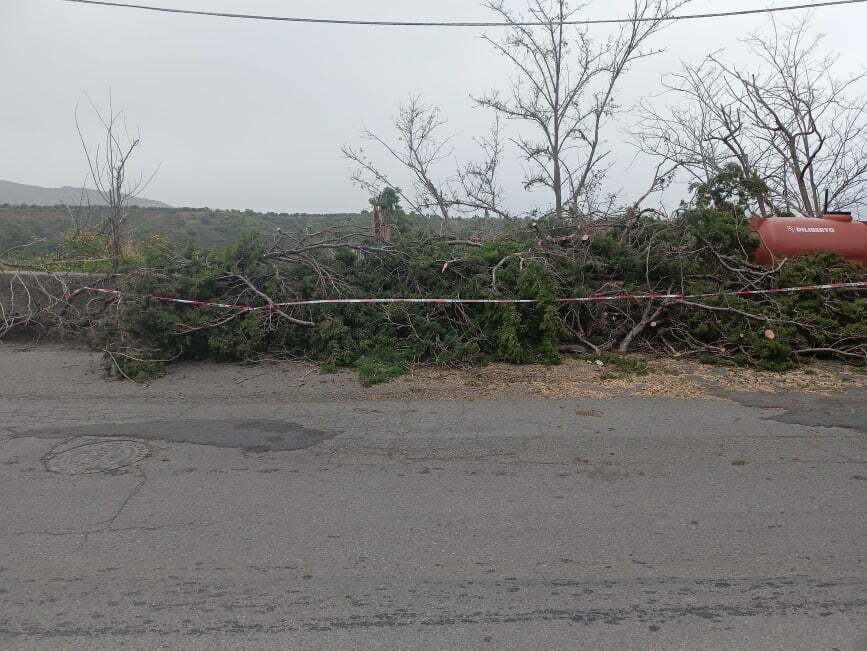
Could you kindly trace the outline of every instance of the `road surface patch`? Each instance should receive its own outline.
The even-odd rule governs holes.
[[[239,449],[252,453],[301,450],[315,446],[339,436],[340,432],[309,428],[294,422],[258,419],[179,419],[126,423],[107,423],[74,427],[52,428],[16,432],[16,436],[52,439],[83,438],[87,437],[100,439],[113,438],[163,441],[167,442]]]

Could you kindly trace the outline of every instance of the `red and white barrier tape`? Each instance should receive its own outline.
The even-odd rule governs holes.
[[[235,310],[242,312],[269,311],[276,309],[290,307],[326,305],[379,304],[534,304],[542,302],[538,299],[471,299],[449,298],[349,298],[298,300],[256,307],[245,305],[220,303],[151,295],[143,296],[160,302],[193,306]],[[735,296],[740,297],[804,292],[822,290],[867,289],[867,280],[862,282],[838,283],[771,289],[733,291],[697,294],[661,293],[631,294],[627,293],[608,295],[556,299],[560,303],[583,303],[637,300],[685,300],[727,296]],[[80,291],[104,294],[120,297],[126,293],[113,289],[83,287]]]

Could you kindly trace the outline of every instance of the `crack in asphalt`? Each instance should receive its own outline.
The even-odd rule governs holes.
[[[137,484],[124,499],[114,514],[106,520],[98,522],[97,524],[105,524],[107,525],[106,529],[110,531],[113,530],[113,525],[121,515],[133,498],[137,496],[147,483],[147,476],[144,470],[136,466],[132,469],[140,474],[140,480]]]
[[[229,518],[224,520],[204,522],[176,522],[159,525],[153,525],[149,526],[141,525],[124,527],[104,528],[74,531],[26,530],[13,533],[6,536],[0,535],[0,539],[6,537],[10,538],[15,537],[36,536],[59,537],[82,536],[88,537],[96,535],[117,534],[134,531],[148,532],[159,531],[166,531],[197,530],[225,524],[239,518]]]
[[[88,537],[93,534],[121,531],[114,528],[114,524],[132,500],[143,489],[147,482],[147,476],[143,469],[133,466],[132,470],[139,474],[139,481],[124,498],[119,506],[111,516],[95,523],[96,527],[82,531],[62,532],[32,530],[17,532],[13,535],[17,537],[29,535],[42,535],[54,537],[75,536],[83,536],[83,540],[79,548],[86,544]],[[50,458],[47,454],[42,460]],[[93,474],[108,474],[106,472]]]
[[[224,523],[226,519],[210,523],[187,522],[177,523],[169,523],[164,525],[117,527],[115,525],[134,498],[139,495],[148,483],[148,478],[144,469],[137,465],[145,459],[140,459],[132,464],[122,467],[125,471],[137,473],[140,479],[130,490],[112,515],[107,518],[95,522],[95,527],[83,530],[69,531],[35,530],[20,531],[10,534],[10,537],[38,536],[59,537],[81,536],[83,539],[75,550],[80,550],[87,543],[90,536],[94,535],[120,533],[130,531],[143,531],[176,530],[206,527]],[[70,448],[66,448],[56,451],[79,437],[68,437],[51,447],[49,451],[42,456],[41,460],[46,471],[51,473],[46,464],[51,458],[92,444],[113,439],[104,439],[92,440]],[[104,476],[109,475],[117,469],[113,469],[94,473],[87,473],[87,476]],[[0,483],[19,481],[15,479],[0,481]],[[0,538],[7,537],[0,534]]]

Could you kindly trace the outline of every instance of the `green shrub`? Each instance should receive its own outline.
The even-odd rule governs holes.
[[[147,356],[147,352],[135,351],[135,356],[119,351],[110,351],[106,350],[103,354],[102,365],[107,375],[112,378],[120,380],[130,380],[140,384],[144,384],[165,374],[167,369],[167,361]]]
[[[359,381],[363,386],[371,386],[388,382],[406,373],[409,367],[408,360],[397,351],[377,350],[361,357],[356,363],[357,372]]]
[[[608,372],[614,371],[618,374],[623,375],[628,375],[645,376],[650,374],[650,368],[646,361],[632,356],[627,356],[611,353],[604,353],[594,358],[604,363]]]

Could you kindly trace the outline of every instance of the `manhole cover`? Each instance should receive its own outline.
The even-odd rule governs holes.
[[[50,472],[73,475],[102,473],[134,464],[146,457],[149,453],[149,449],[146,445],[133,441],[121,440],[119,441],[100,441],[86,444],[67,450],[58,452],[48,456],[44,459],[46,467]]]

